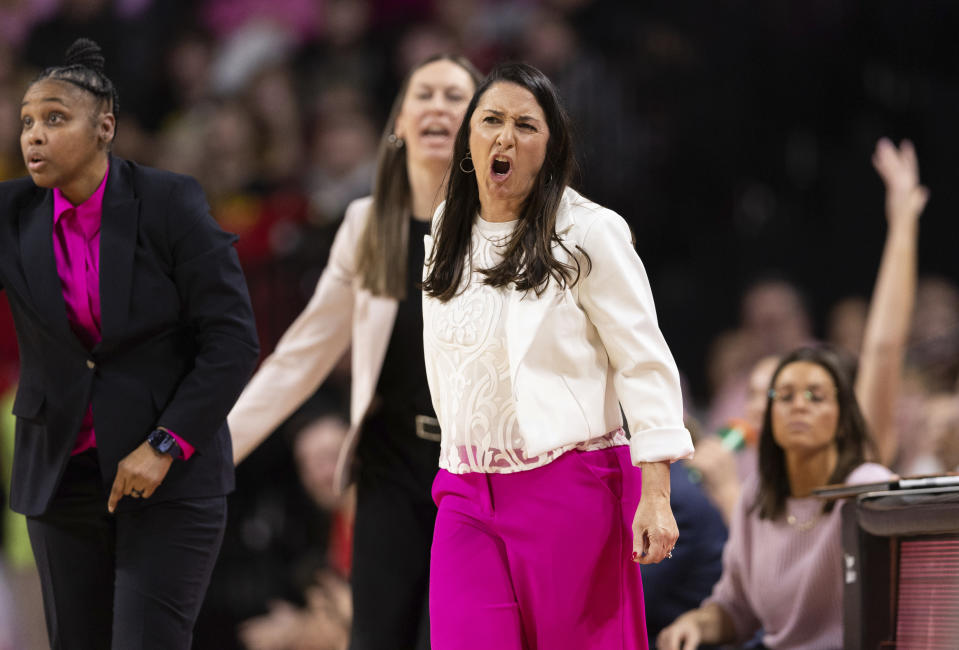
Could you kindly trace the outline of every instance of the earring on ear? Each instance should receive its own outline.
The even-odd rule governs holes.
[[[469,151],[467,151],[466,155],[459,163],[459,168],[463,173],[468,174],[475,172],[475,167],[471,158],[471,155]],[[469,162],[469,169],[464,168],[464,164]]]
[[[395,134],[396,133],[391,133],[387,138],[390,145],[397,149],[401,149],[404,147],[405,143],[403,139]]]

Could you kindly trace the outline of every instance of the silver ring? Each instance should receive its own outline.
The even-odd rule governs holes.
[[[668,558],[672,558],[672,554],[671,550],[667,553],[666,557]]]
[[[143,496],[143,491],[138,489],[132,488],[129,495],[135,498],[139,498]]]

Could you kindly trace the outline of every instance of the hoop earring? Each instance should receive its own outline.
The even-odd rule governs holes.
[[[390,145],[397,149],[401,149],[404,147],[405,143],[403,139],[395,134],[396,133],[391,133],[387,139]]]
[[[466,155],[459,163],[459,167],[462,172],[466,174],[474,173],[475,167],[471,159],[471,155],[469,151],[467,151]],[[463,164],[469,161],[470,167],[469,169],[465,169]]]

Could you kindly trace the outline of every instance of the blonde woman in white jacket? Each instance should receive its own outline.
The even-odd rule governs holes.
[[[442,431],[440,468],[432,490],[438,509],[431,559],[430,616],[434,649],[557,650],[591,648],[641,649],[647,646],[639,566],[667,559],[679,535],[669,502],[669,463],[692,454],[692,441],[684,426],[678,371],[658,326],[649,284],[624,219],[567,188],[572,164],[569,124],[552,83],[538,70],[522,63],[497,66],[477,89],[455,142],[453,175],[428,241],[424,299],[424,347],[430,390]],[[632,437],[627,441],[619,407],[625,411]]]
[[[328,264],[309,303],[253,377],[228,418],[233,440],[235,461],[239,463],[317,389],[352,341],[352,377],[349,433],[339,455],[335,479],[339,490],[356,481],[357,495],[352,573],[353,618],[350,647],[354,650],[424,649],[428,647],[426,602],[430,542],[436,510],[428,492],[437,468],[439,432],[430,402],[421,349],[422,316],[420,290],[424,235],[428,232],[430,215],[444,193],[454,138],[479,76],[473,66],[462,57],[443,55],[430,58],[410,72],[394,104],[381,143],[373,196],[352,202],[335,239]]]

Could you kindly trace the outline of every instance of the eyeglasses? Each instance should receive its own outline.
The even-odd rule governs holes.
[[[822,390],[807,389],[800,391],[796,391],[792,389],[770,389],[768,393],[769,398],[775,402],[783,404],[789,404],[793,402],[796,395],[801,395],[806,402],[812,404],[821,404],[830,400],[836,393]]]

